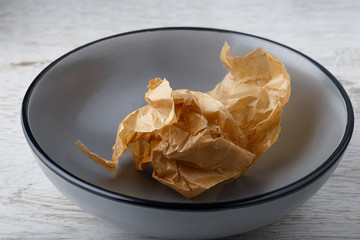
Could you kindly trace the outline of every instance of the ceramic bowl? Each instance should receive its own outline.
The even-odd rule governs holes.
[[[243,233],[268,224],[290,212],[310,198],[327,180],[338,164],[349,142],[353,131],[354,117],[350,100],[340,83],[333,75],[318,63],[296,50],[276,42],[252,35],[225,30],[196,28],[163,28],[143,30],[121,34],[98,40],[78,48],[57,59],[42,71],[31,84],[23,100],[22,113],[22,125],[27,140],[41,168],[53,184],[68,198],[88,213],[128,231],[164,238],[191,238],[195,239],[223,237]],[[284,110],[281,123],[282,129],[278,140],[244,175],[230,183],[221,184],[193,199],[186,199],[179,194],[151,178],[151,169],[141,172],[137,172],[129,155],[123,157],[116,172],[112,174],[87,158],[74,143],[80,139],[93,151],[106,158],[110,158],[118,125],[126,115],[145,104],[143,97],[149,80],[157,77],[166,78],[174,89],[184,88],[206,92],[213,88],[227,73],[219,59],[220,50],[226,40],[231,47],[233,56],[246,54],[258,47],[263,47],[283,62],[291,77],[292,95]]]

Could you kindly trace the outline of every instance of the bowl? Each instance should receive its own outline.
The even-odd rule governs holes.
[[[86,212],[128,231],[164,238],[189,238],[202,239],[229,236],[246,232],[268,224],[292,211],[311,197],[327,180],[338,164],[351,138],[354,122],[353,109],[348,96],[338,80],[320,64],[298,51],[277,42],[244,33],[216,29],[181,28],[169,28],[149,29],[125,33],[98,40],[77,48],[56,60],[43,70],[32,83],[24,97],[21,117],[24,134],[43,172],[62,193]],[[219,184],[196,198],[186,199],[179,194],[151,178],[151,169],[140,172],[135,170],[131,157],[127,155],[121,158],[117,171],[113,174],[88,159],[74,144],[79,138],[93,151],[106,158],[110,158],[118,125],[126,115],[145,104],[143,98],[149,80],[157,77],[166,78],[174,89],[184,88],[206,92],[213,88],[228,73],[219,60],[220,49],[226,40],[231,47],[233,55],[244,55],[259,47],[263,47],[282,61],[290,74],[293,94],[284,109],[281,122],[282,130],[277,141],[244,175],[230,183]]]

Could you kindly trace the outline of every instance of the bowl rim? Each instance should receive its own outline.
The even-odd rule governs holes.
[[[238,207],[243,207],[260,204],[280,198],[302,189],[318,179],[328,171],[340,158],[349,144],[353,132],[354,124],[354,114],[352,105],[349,97],[340,82],[326,69],[316,61],[304,54],[290,47],[275,41],[269,39],[246,33],[223,29],[196,27],[166,27],[162,28],[152,28],[126,32],[110,36],[93,41],[79,47],[63,55],[51,63],[37,75],[28,88],[24,96],[21,108],[21,124],[26,139],[31,148],[43,164],[64,180],[86,191],[111,200],[122,202],[128,204],[133,204],[147,207],[171,210],[194,211],[215,211]],[[178,30],[214,32],[223,33],[246,36],[262,40],[285,48],[303,57],[309,61],[327,76],[337,88],[341,94],[345,103],[347,111],[347,122],[344,134],[342,140],[330,156],[317,168],[305,176],[287,185],[269,192],[254,196],[241,199],[217,202],[168,202],[152,200],[134,197],[107,190],[83,180],[64,169],[48,156],[38,143],[33,135],[30,127],[28,115],[29,103],[32,93],[38,83],[46,73],[60,61],[72,54],[91,45],[114,38],[148,32],[169,31],[180,31]]]

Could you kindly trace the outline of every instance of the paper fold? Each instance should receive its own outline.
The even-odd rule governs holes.
[[[280,119],[282,108],[288,100],[290,95],[290,78],[281,62],[263,49],[259,48],[245,57],[231,57],[229,46],[225,43],[220,56],[223,64],[231,70],[220,83],[211,91],[207,93],[185,90],[172,90],[167,80],[162,80],[157,78],[150,81],[145,99],[148,104],[130,114],[120,123],[113,148],[112,160],[106,160],[91,152],[78,140],[77,145],[87,156],[110,171],[114,173],[120,157],[129,149],[137,170],[144,170],[151,161],[153,169],[153,178],[177,191],[186,197],[191,198],[225,180],[238,177],[246,171],[256,159],[260,157],[277,139],[280,129]]]

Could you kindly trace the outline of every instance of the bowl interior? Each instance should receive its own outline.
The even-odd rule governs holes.
[[[63,57],[40,75],[30,97],[27,111],[30,129],[36,141],[46,154],[57,164],[68,172],[87,182],[111,191],[139,198],[170,202],[216,202],[247,198],[266,193],[288,185],[311,173],[327,160],[343,138],[347,121],[346,105],[340,92],[328,76],[309,60],[296,52],[275,43],[251,36],[227,32],[186,29],[166,30],[157,31],[146,31],[112,37],[87,45]],[[284,63],[291,77],[292,93],[290,100],[284,109],[281,125],[282,129],[278,141],[242,176],[231,183],[221,184],[193,199],[189,200],[151,178],[151,166],[145,172],[137,172],[128,153],[120,161],[119,169],[113,175],[89,159],[76,147],[75,142],[80,139],[90,150],[110,159],[118,125],[126,115],[145,104],[144,95],[149,80],[158,77],[167,79],[173,89],[186,88],[192,90],[209,91],[226,75],[227,69],[223,67],[219,59],[220,50],[226,40],[231,47],[233,56],[247,54],[259,46],[272,53]]]

